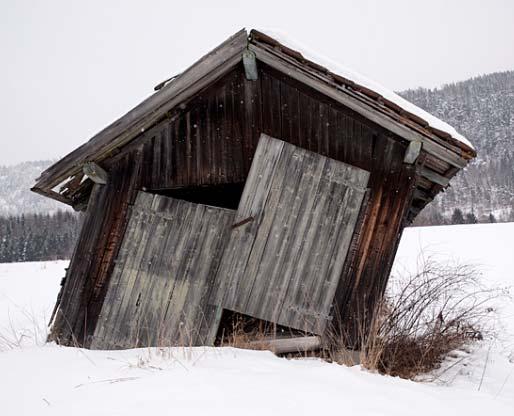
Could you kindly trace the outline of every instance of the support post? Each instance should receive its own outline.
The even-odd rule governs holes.
[[[256,54],[248,49],[244,49],[242,56],[246,79],[252,81],[256,81],[258,78],[258,73],[256,61]]]
[[[406,151],[404,158],[404,163],[411,164],[412,164],[416,161],[419,156],[420,152],[421,152],[422,144],[420,141],[411,141]]]

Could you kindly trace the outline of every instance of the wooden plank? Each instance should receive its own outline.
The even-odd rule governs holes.
[[[260,132],[262,131],[261,108],[261,82],[253,82],[244,80],[243,85],[242,110],[243,114],[239,118],[242,124],[243,156],[243,162],[245,178],[250,168],[253,157],[259,138]]]
[[[252,216],[256,219],[242,227],[233,229],[218,272],[216,286],[221,288],[214,302],[222,307],[275,323],[321,334],[324,326],[319,324],[328,320],[328,315],[368,179],[369,173],[272,138],[262,134],[236,216],[236,221]],[[331,282],[328,286],[323,284],[326,279]]]
[[[120,348],[125,346],[116,343],[120,333],[126,332],[127,325],[131,325],[123,320],[124,314],[131,299],[135,285],[137,290],[138,267],[148,248],[140,242],[147,240],[152,232],[152,217],[144,208],[150,206],[153,201],[153,195],[140,193],[136,200],[127,229],[113,272],[109,281],[108,288],[99,316],[92,341],[91,348]],[[110,344],[98,342],[105,338],[110,338]],[[117,319],[120,315],[122,319]]]
[[[255,242],[244,273],[249,276],[267,276],[266,291],[256,277],[250,292],[242,293],[244,301],[242,307],[247,311],[252,311],[252,316],[256,315],[267,321],[277,322],[283,302],[284,294],[287,289],[289,277],[286,273],[281,273],[280,269],[290,262],[295,253],[291,256],[288,252],[292,245],[290,240],[295,234],[295,221],[297,217],[295,213],[300,212],[300,198],[296,198],[304,191],[300,187],[306,183],[305,177],[313,174],[305,167],[311,167],[303,159],[312,155],[294,146],[293,146],[285,145],[274,173],[274,180],[266,204],[263,208],[265,215],[255,236]]]
[[[425,192],[419,189],[414,190],[413,199],[417,199],[421,200],[426,203],[431,202],[429,201],[433,200],[433,197],[429,195]]]
[[[321,313],[321,321],[315,324],[322,330],[327,323],[325,316],[329,316],[334,297],[350,244],[357,220],[364,192],[347,187],[339,190],[337,184],[325,191],[329,200],[325,209],[335,218],[334,225],[324,224],[322,235],[325,242],[320,250],[321,254],[314,265],[316,278],[308,291],[310,300],[304,307],[310,308],[316,304]],[[343,174],[350,176],[360,175],[362,171],[349,170]],[[341,198],[334,198],[333,195],[341,195]],[[325,280],[320,276],[326,276]],[[367,179],[358,178],[363,181]]]
[[[245,71],[245,76],[247,80],[252,81],[256,81],[258,78],[258,72],[256,60],[254,53],[247,49],[243,51],[242,59]]]
[[[108,179],[108,175],[106,171],[94,162],[88,162],[83,165],[83,170],[84,174],[94,182],[103,185],[107,183]]]
[[[266,72],[263,72],[259,78],[261,87],[262,101],[261,109],[262,113],[262,132],[271,136],[278,137],[282,137],[281,118],[282,109],[280,100],[281,96],[280,92],[282,83],[277,79]]]
[[[271,351],[276,354],[293,353],[306,352],[316,350],[320,348],[322,344],[320,336],[307,336],[305,337],[277,338],[250,341],[245,347],[248,349],[262,350],[266,349]]]
[[[241,282],[237,272],[246,267],[247,259],[250,253],[255,231],[259,226],[263,216],[263,209],[269,194],[278,160],[281,154],[284,143],[280,141],[269,140],[265,139],[257,148],[246,184],[234,220],[235,224],[252,216],[255,220],[242,227],[236,227],[231,232],[231,238],[236,238],[241,241],[241,249],[234,246],[226,247],[218,274],[217,289],[212,295],[211,304],[216,305],[221,305],[225,303],[234,303],[240,290],[238,286],[249,282]]]
[[[57,341],[64,344],[68,343],[72,344],[76,337],[73,331],[75,324],[77,314],[84,288],[84,281],[86,278],[88,270],[87,263],[87,255],[79,255],[79,253],[93,253],[95,244],[101,231],[102,223],[96,214],[97,210],[101,210],[105,209],[106,192],[106,187],[95,185],[91,194],[90,202],[86,211],[83,226],[69,266],[66,275],[65,283],[62,289],[63,294],[50,332],[49,339]]]
[[[220,246],[220,228],[224,229],[224,234],[221,234],[222,239],[227,235],[228,226],[233,217],[222,210],[213,207],[199,206],[203,211],[202,217],[192,234],[195,235],[194,244],[190,250],[196,253],[196,258],[190,257],[184,282],[189,282],[187,293],[182,304],[169,305],[167,315],[175,318],[180,317],[179,325],[182,339],[194,344],[204,344],[211,329],[213,316],[211,314],[211,309],[207,304],[214,280],[214,273],[210,272],[217,269],[220,258],[220,251],[225,247]],[[211,262],[199,261],[209,257],[211,257]],[[202,279],[202,276],[208,276],[208,279]],[[166,323],[165,327],[173,327]]]
[[[140,155],[136,152],[130,155],[126,155],[108,168],[112,175],[111,180],[105,185],[95,185],[86,213],[83,227],[68,270],[61,303],[52,327],[50,338],[56,340],[65,345],[87,345],[96,325],[96,321],[103,299],[105,282],[111,273],[115,257],[125,229],[125,215],[133,195],[132,191],[138,184],[140,172]]]
[[[411,141],[408,146],[404,158],[404,163],[411,164],[415,163],[415,162],[420,154],[422,147],[422,143],[420,142],[415,141]]]
[[[447,177],[439,174],[425,167],[422,167],[420,171],[421,176],[435,183],[444,187],[448,186],[450,180],[451,179]]]

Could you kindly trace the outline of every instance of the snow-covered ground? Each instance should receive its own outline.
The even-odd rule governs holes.
[[[148,415],[187,414],[232,415],[349,413],[361,416],[385,414],[404,415],[514,415],[514,302],[504,298],[500,312],[502,323],[497,325],[498,339],[494,342],[487,340],[467,353],[460,352],[446,364],[437,381],[419,383],[368,373],[357,366],[350,368],[313,359],[291,360],[276,357],[268,352],[247,351],[228,348],[209,348],[141,349],[122,351],[92,351],[43,344],[47,324],[67,262],[0,264],[0,415]],[[404,234],[395,266],[395,271],[414,270],[421,252],[480,266],[485,284],[508,286],[514,284],[514,223],[485,225],[437,227],[408,229]]]

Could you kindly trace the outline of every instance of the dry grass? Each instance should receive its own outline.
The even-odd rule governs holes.
[[[505,295],[501,290],[482,287],[480,273],[473,267],[466,265],[438,263],[427,258],[423,263],[420,272],[414,275],[396,276],[391,279],[388,292],[376,309],[371,322],[359,323],[359,351],[353,351],[347,348],[350,338],[341,335],[325,337],[323,347],[316,351],[287,355],[292,357],[313,356],[347,365],[359,363],[369,370],[393,376],[412,379],[435,370],[450,353],[490,334],[495,317],[494,300]],[[233,319],[218,344],[240,348],[267,349],[265,341],[284,337],[310,335],[256,320]]]
[[[34,312],[24,309],[20,312],[22,317],[21,322],[14,322],[9,315],[8,326],[0,328],[0,351],[20,348],[24,345],[30,345],[34,344],[39,346],[44,345],[48,334],[48,329],[45,324],[45,319],[38,318]]]
[[[360,362],[365,368],[389,375],[412,379],[438,368],[451,351],[457,350],[474,341],[480,340],[491,331],[490,323],[495,316],[492,301],[505,294],[501,290],[486,288],[480,284],[480,275],[475,268],[464,265],[443,265],[429,259],[424,262],[421,272],[415,275],[398,277],[392,280],[388,293],[376,310],[368,330],[361,338]]]
[[[284,330],[277,325],[256,319],[250,317],[229,312],[229,317],[222,322],[221,333],[217,343],[221,346],[228,346],[236,348],[251,349],[267,349],[265,342],[266,340],[275,339],[281,335]],[[262,343],[256,345],[256,341],[262,341]]]
[[[396,276],[391,279],[387,293],[376,309],[371,322],[364,320],[356,325],[360,330],[359,351],[352,351],[346,347],[355,343],[349,343],[349,337],[337,336],[323,338],[323,347],[316,351],[292,353],[286,356],[295,357],[313,356],[347,365],[359,363],[367,369],[388,375],[411,379],[435,370],[450,353],[489,335],[495,318],[494,300],[507,294],[498,289],[490,289],[482,286],[480,275],[473,266],[453,264],[442,264],[427,258],[423,263],[420,272],[414,275]],[[232,313],[221,325],[216,345],[255,349],[269,349],[265,341],[288,337],[313,335],[281,326]],[[147,345],[137,334],[134,348],[148,345],[161,346],[181,346],[191,354],[193,333],[185,327],[180,327],[180,342],[159,336],[156,344],[149,339]],[[19,339],[11,339],[9,343],[19,344]]]

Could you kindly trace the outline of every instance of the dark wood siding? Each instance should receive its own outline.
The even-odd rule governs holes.
[[[259,80],[247,81],[241,65],[162,120],[151,129],[143,133],[104,166],[110,173],[113,182],[91,194],[85,226],[69,271],[64,291],[69,294],[76,285],[84,285],[62,307],[53,331],[69,341],[69,326],[80,339],[92,334],[105,294],[105,282],[112,272],[114,255],[119,248],[126,223],[126,206],[132,203],[137,189],[160,190],[180,187],[242,182],[246,180],[260,134],[264,133],[370,172],[368,204],[362,226],[353,236],[352,253],[347,260],[343,273],[344,291],[339,290],[337,309],[344,316],[361,314],[374,303],[385,287],[416,177],[416,168],[402,163],[407,144],[389,132],[338,103],[259,62]],[[80,310],[89,312],[86,317]]]
[[[50,338],[65,344],[72,344],[88,345],[92,333],[105,296],[105,284],[112,272],[113,266],[126,225],[128,208],[135,198],[135,190],[140,187],[141,173],[141,154],[136,151],[121,156],[111,164],[110,179],[107,185],[95,185],[91,194],[80,236],[69,266],[60,296],[62,300],[55,318]]]

